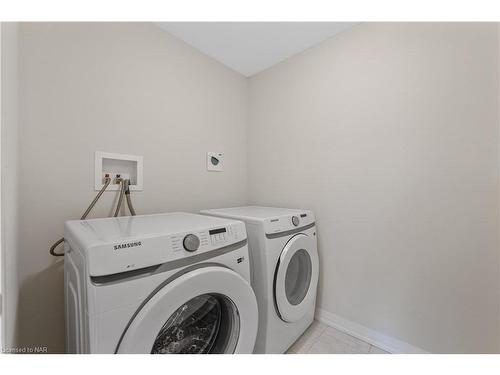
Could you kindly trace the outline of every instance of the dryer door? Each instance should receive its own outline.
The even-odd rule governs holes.
[[[220,266],[208,266],[190,271],[160,286],[134,314],[116,349],[117,353],[188,354],[214,353],[252,353],[257,333],[258,316],[256,299],[249,283],[234,271]]]
[[[287,322],[295,322],[302,318],[310,307],[315,301],[318,280],[319,266],[316,238],[302,233],[296,235],[289,240],[282,251],[280,256],[275,275],[275,300],[277,309],[281,319]]]

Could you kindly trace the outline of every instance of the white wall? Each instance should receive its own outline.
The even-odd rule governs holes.
[[[321,270],[318,307],[332,314],[432,352],[498,352],[499,281],[498,240],[498,32],[496,24],[361,24],[249,80],[249,102],[248,177],[250,203],[314,209],[317,216]]]
[[[18,289],[16,252],[18,244],[18,161],[18,27],[16,23],[8,23],[2,22],[1,27],[1,155],[1,220],[2,226],[1,230],[2,264],[1,280],[2,286],[2,345],[8,348],[15,345],[15,329],[17,317],[17,293]]]
[[[209,207],[245,204],[246,197],[246,81],[243,77],[205,56],[151,24],[133,23],[97,24],[20,24],[21,113],[20,144],[20,217],[19,278],[21,285],[19,300],[19,345],[47,345],[52,352],[63,351],[64,329],[62,261],[48,255],[48,246],[62,235],[64,220],[79,217],[94,195],[94,152],[98,150],[140,155],[144,156],[144,191],[132,196],[138,213],[153,213],[178,210],[193,211]],[[219,151],[225,153],[225,171],[221,173],[206,172],[205,151]],[[105,216],[109,214],[114,193],[106,193],[94,216]]]

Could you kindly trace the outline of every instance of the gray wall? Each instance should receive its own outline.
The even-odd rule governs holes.
[[[15,329],[17,318],[17,298],[18,284],[17,277],[18,269],[16,253],[18,246],[18,119],[18,27],[16,23],[8,23],[2,22],[1,27],[1,150],[1,234],[2,257],[1,262],[3,267],[1,272],[2,314],[2,325],[1,329],[2,343],[7,347],[15,345]]]
[[[249,84],[250,117],[248,146],[250,203],[313,209],[317,214],[321,270],[318,307],[327,312],[433,352],[498,352],[499,287],[498,234],[498,32],[497,24],[361,24],[250,79]]]
[[[9,258],[10,302],[5,310],[16,327],[18,345],[48,345],[51,352],[63,351],[62,263],[48,255],[48,246],[62,235],[63,220],[77,218],[93,196],[93,154],[97,150],[144,155],[145,190],[133,195],[138,213],[186,210],[250,203],[315,209],[318,219],[319,247],[322,264],[318,308],[323,311],[434,352],[492,352],[498,350],[499,285],[498,228],[498,35],[497,24],[362,24],[248,80],[199,53],[150,24],[33,24],[20,25],[20,138],[17,142],[16,111],[5,114],[5,107],[17,108],[16,95],[2,99],[2,143],[3,245]],[[226,155],[225,173],[205,172],[205,151],[223,151]],[[2,91],[6,67],[16,72],[16,28],[11,27],[9,66],[2,55]],[[94,216],[107,216],[115,194],[106,193]],[[9,90],[15,93],[17,73],[9,75]],[[6,34],[2,26],[2,52]]]
[[[217,63],[151,24],[133,23],[78,24],[34,23],[20,25],[20,101],[21,115],[20,138],[20,239],[18,255],[19,269],[19,345],[48,345],[51,352],[63,351],[64,346],[63,277],[61,260],[48,255],[48,246],[62,235],[64,220],[79,217],[94,195],[94,154],[95,150],[144,155],[144,191],[132,195],[138,213],[153,213],[169,211],[196,211],[202,208],[244,204],[246,199],[246,80],[240,75]],[[222,151],[225,155],[225,171],[221,173],[206,172],[206,151]],[[97,206],[95,216],[107,216],[116,193],[109,192]]]

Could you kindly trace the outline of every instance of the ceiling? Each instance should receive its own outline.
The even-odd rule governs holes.
[[[179,38],[185,42],[232,69],[248,77],[258,73],[302,51],[315,45],[356,24],[357,23],[333,22],[164,22],[156,24],[161,28]]]

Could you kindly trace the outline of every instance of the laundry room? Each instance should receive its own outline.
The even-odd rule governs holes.
[[[497,22],[24,22],[1,22],[1,207],[2,211],[1,332],[3,353],[290,354],[500,354],[500,299],[499,200],[500,28]]]

